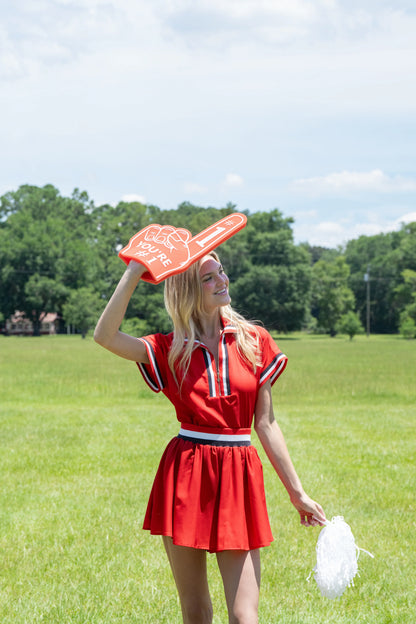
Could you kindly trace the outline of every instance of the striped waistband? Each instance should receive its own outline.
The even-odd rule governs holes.
[[[199,444],[210,444],[213,446],[250,446],[251,442],[250,429],[209,429],[205,427],[198,427],[193,425],[189,426],[183,425],[179,431],[178,438]]]
[[[178,437],[195,443],[217,446],[251,446],[251,440],[250,429],[236,429],[238,430],[225,429],[226,433],[221,433],[217,430],[209,431],[195,427],[189,428],[181,427],[179,432]]]

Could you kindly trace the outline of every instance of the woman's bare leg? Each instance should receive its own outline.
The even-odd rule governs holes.
[[[180,600],[183,620],[184,624],[211,624],[213,615],[212,605],[208,587],[206,557],[206,552],[203,550],[174,545],[171,538],[163,536],[163,541],[169,560],[177,588]]]
[[[230,624],[258,624],[258,610],[261,572],[260,569],[260,551],[257,549],[250,551],[225,551],[217,553],[217,559],[220,571],[222,576],[228,611]]]

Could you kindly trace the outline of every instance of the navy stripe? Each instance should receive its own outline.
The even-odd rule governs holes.
[[[141,339],[145,344],[147,348],[150,364],[156,374],[156,380],[151,376],[146,366],[144,365],[140,365],[141,370],[144,370],[146,378],[149,380],[149,385],[156,385],[158,388],[163,389],[164,385],[161,373],[156,358],[154,350],[151,344],[146,339],[142,338]]]
[[[283,369],[285,364],[286,359],[284,358],[283,358],[280,363],[279,367],[276,370],[272,375],[270,379],[272,383],[273,383],[278,376],[279,376]]]
[[[147,370],[145,365],[139,362],[137,363],[143,376],[150,387],[150,388],[156,392],[160,392],[160,387],[156,384],[154,380],[150,375]]]
[[[209,396],[212,397],[216,397],[215,378],[213,378],[212,365],[211,358],[209,352],[205,349],[207,348],[203,348],[203,353],[206,367],[207,377],[208,375],[209,391]]]
[[[275,357],[269,365],[263,372],[260,378],[260,383],[261,383],[272,373],[276,373],[272,376],[275,378],[284,362],[286,358],[286,356],[282,353],[281,353],[276,356]],[[279,366],[279,362],[282,360],[280,367]],[[274,370],[277,368],[277,371]]]

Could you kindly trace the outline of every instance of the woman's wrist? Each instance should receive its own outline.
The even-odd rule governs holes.
[[[145,273],[146,269],[146,267],[142,264],[134,260],[131,260],[127,266],[126,272],[127,271],[132,275],[134,275],[140,279],[143,274]]]

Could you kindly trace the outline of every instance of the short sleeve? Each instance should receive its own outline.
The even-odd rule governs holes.
[[[138,362],[137,365],[142,375],[144,380],[153,392],[162,392],[167,383],[167,366],[168,353],[171,340],[168,335],[160,334],[154,334],[138,339],[142,341],[146,348],[150,363],[148,365]]]
[[[281,352],[279,348],[265,328],[258,327],[262,352],[262,367],[260,375],[260,387],[269,379],[272,385],[282,373],[286,367],[288,359],[286,355]]]

